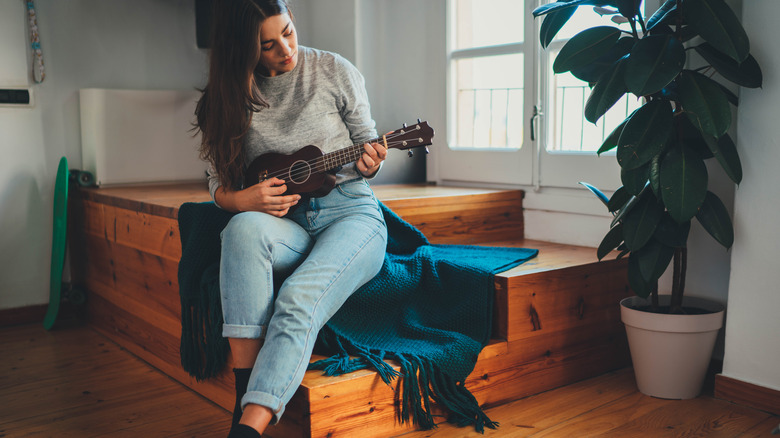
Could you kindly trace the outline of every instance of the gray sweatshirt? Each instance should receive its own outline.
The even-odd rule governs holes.
[[[294,70],[272,77],[259,77],[258,84],[262,96],[270,106],[254,114],[244,145],[247,165],[260,155],[271,152],[290,154],[307,145],[315,145],[327,153],[376,138],[375,123],[372,119],[363,76],[348,60],[335,53],[299,46],[298,62]],[[337,174],[337,183],[361,177],[353,163],[342,167]],[[220,183],[213,166],[208,166],[209,187],[212,198]]]

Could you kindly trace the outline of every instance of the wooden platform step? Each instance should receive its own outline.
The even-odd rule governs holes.
[[[418,227],[432,242],[531,247],[541,249],[538,258],[497,276],[494,339],[483,351],[466,384],[481,404],[494,406],[626,366],[630,361],[616,301],[629,294],[625,278],[625,260],[597,262],[594,249],[527,240],[523,239],[522,191],[467,189],[425,186],[379,186],[374,189],[380,199],[403,218]],[[180,311],[177,277],[178,260],[181,254],[176,216],[180,203],[206,201],[210,199],[203,185],[174,185],[83,189],[73,196],[75,232],[86,244],[72,250],[76,275],[89,289],[88,314],[91,325],[159,369],[229,410],[233,404],[232,372],[205,382],[196,382],[182,370],[179,362]],[[269,437],[395,436],[410,430],[411,424],[397,424],[395,388],[384,384],[375,372],[364,370],[337,377],[325,377],[318,371],[308,371],[302,385],[287,408],[283,421],[266,431]]]

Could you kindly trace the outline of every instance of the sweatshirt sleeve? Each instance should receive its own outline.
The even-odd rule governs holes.
[[[215,168],[214,169],[213,163],[209,162],[208,169],[207,167],[208,185],[210,194],[215,205],[222,208],[217,202],[215,196],[216,191],[221,185],[218,175]]]
[[[354,65],[339,55],[337,59],[340,67],[338,77],[341,89],[340,106],[341,115],[350,133],[351,140],[356,144],[365,142],[376,137],[375,123],[371,116],[371,112],[364,78]]]
[[[358,69],[345,58],[337,54],[337,60],[340,70],[338,77],[340,81],[341,94],[340,109],[342,118],[350,133],[351,141],[356,144],[366,142],[377,137],[376,125],[371,115],[370,105],[365,85],[365,79]],[[365,178],[372,179],[381,171],[382,162],[379,169],[372,175]]]

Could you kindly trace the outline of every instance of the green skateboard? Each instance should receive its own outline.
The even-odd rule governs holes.
[[[62,157],[59,164],[55,182],[53,209],[53,228],[49,303],[43,324],[46,330],[50,330],[56,322],[63,296],[71,303],[76,306],[81,306],[86,302],[86,296],[84,290],[63,281],[63,273],[66,260],[67,248],[67,212],[69,183],[74,182],[82,186],[89,186],[94,184],[94,178],[91,173],[68,169],[67,157]]]

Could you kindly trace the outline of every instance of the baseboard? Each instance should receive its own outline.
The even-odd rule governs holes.
[[[41,304],[22,307],[5,309],[0,309],[0,328],[29,324],[43,324],[44,317],[48,308],[48,304]],[[65,326],[70,326],[74,324],[80,324],[83,317],[83,310],[73,308],[75,307],[67,302],[62,302],[60,306],[60,310],[57,318],[56,327]]]
[[[0,327],[7,327],[26,324],[30,324],[38,322],[42,322],[47,309],[47,305],[33,305],[24,307],[5,309],[0,310]]]
[[[715,391],[714,396],[717,398],[744,405],[771,413],[775,415],[780,415],[780,391],[753,384],[719,374],[715,378]]]

